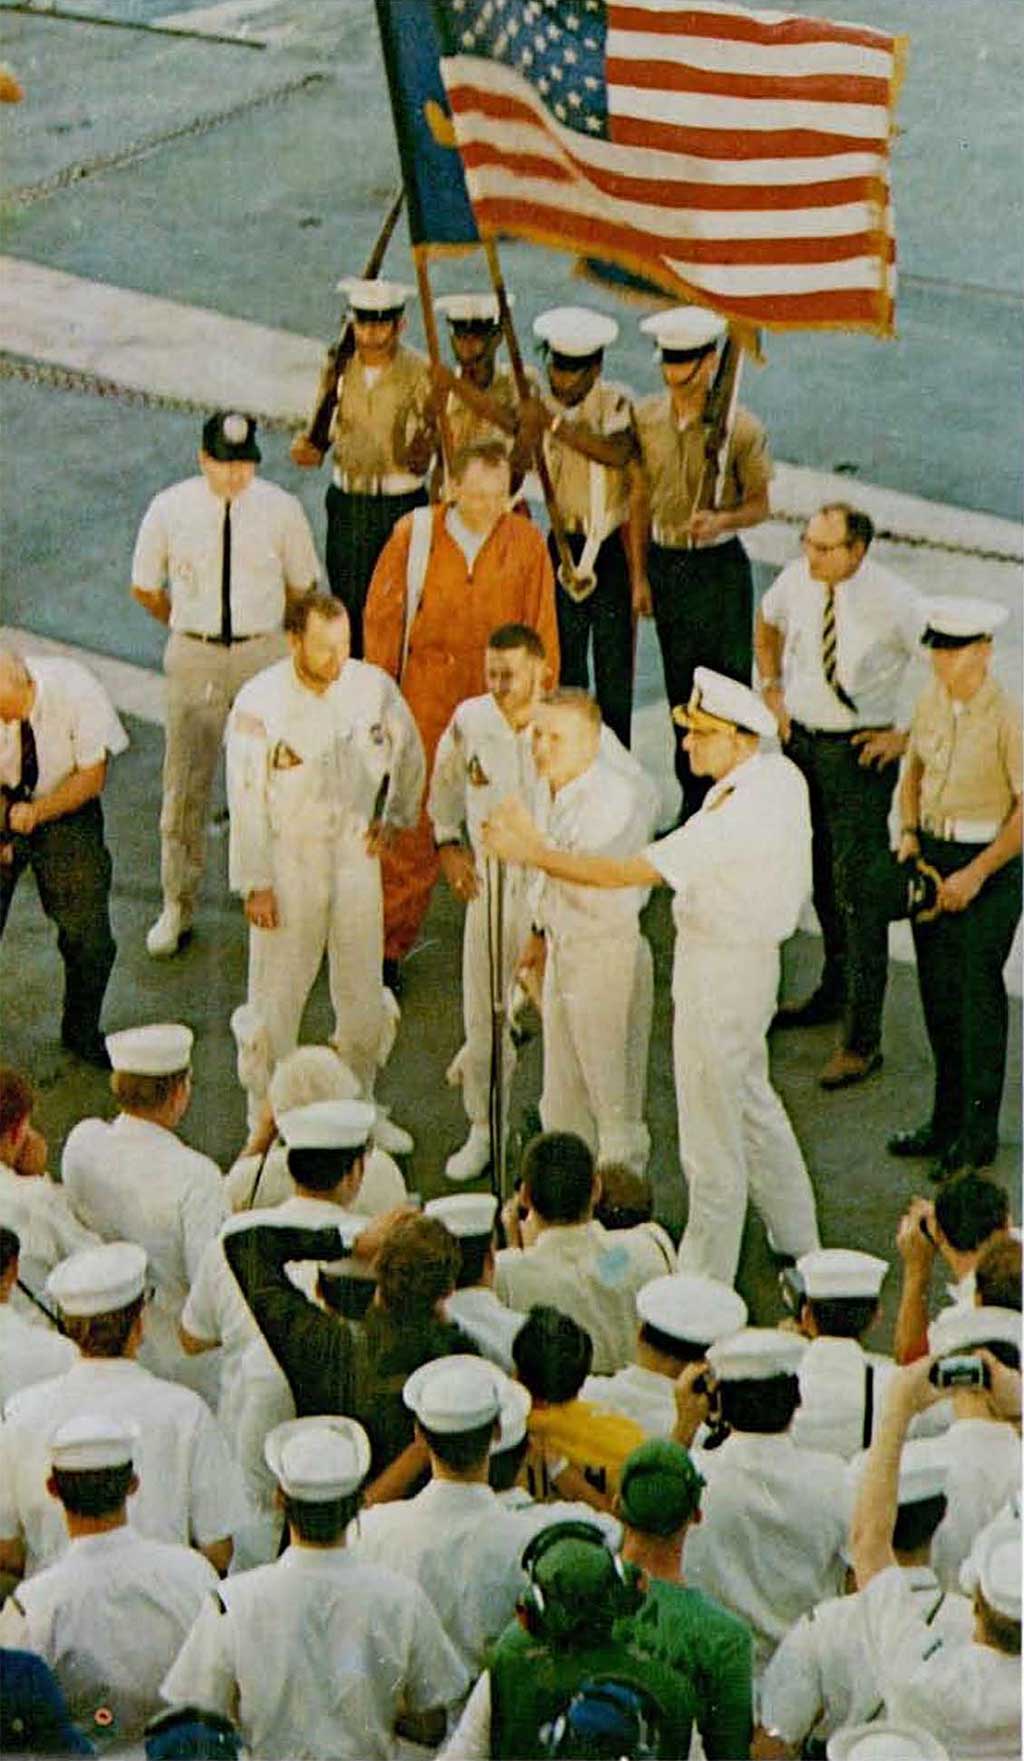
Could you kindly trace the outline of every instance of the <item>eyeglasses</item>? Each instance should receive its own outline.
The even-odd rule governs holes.
[[[811,538],[805,531],[801,537],[801,543],[805,548],[824,553],[848,549],[849,541],[845,540],[832,544],[822,543]]]

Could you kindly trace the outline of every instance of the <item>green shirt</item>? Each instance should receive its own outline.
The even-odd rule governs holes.
[[[615,1637],[629,1639],[637,1651],[668,1664],[692,1685],[696,1705],[695,1716],[708,1761],[730,1761],[749,1753],[752,1731],[752,1691],[753,1641],[747,1624],[695,1588],[651,1578],[646,1599],[637,1613],[616,1623]]]

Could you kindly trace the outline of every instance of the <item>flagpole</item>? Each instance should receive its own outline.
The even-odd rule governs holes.
[[[431,366],[439,369],[442,365],[437,326],[427,265],[428,251],[424,245],[413,245],[412,250],[423,316],[424,330]],[[442,399],[436,406],[445,481],[450,481],[453,455],[453,445],[446,407],[446,399]]]
[[[501,326],[521,403],[525,403],[533,396],[511,314],[507,291],[496,245],[492,239],[484,239],[483,245],[493,290],[498,300]],[[534,459],[559,560],[561,578],[566,581],[575,581],[576,572],[543,447],[543,436],[538,436]]]

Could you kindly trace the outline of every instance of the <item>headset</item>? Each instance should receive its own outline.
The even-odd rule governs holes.
[[[521,1564],[530,1581],[517,1600],[516,1613],[521,1624],[529,1635],[555,1641],[568,1637],[583,1625],[591,1624],[595,1606],[583,1611],[578,1601],[567,1602],[551,1584],[546,1591],[538,1581],[537,1570],[542,1560],[561,1542],[572,1540],[588,1544],[598,1549],[608,1562],[607,1582],[603,1599],[609,1625],[616,1619],[635,1613],[643,1602],[646,1591],[643,1575],[637,1567],[623,1560],[611,1547],[604,1532],[594,1524],[580,1520],[569,1520],[552,1524],[533,1537],[523,1552]]]

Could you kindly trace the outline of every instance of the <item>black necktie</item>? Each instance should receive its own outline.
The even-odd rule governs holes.
[[[30,800],[38,784],[39,768],[36,738],[30,722],[27,718],[20,721],[20,744],[21,774],[17,792],[19,800]]]
[[[835,695],[843,705],[852,711],[856,711],[856,705],[844,689],[838,678],[837,659],[837,640],[834,593],[833,589],[826,587],[822,634],[822,663],[827,683]]]
[[[231,643],[233,638],[231,608],[231,502],[225,501],[222,536],[221,605],[221,622],[220,639],[226,645]]]

